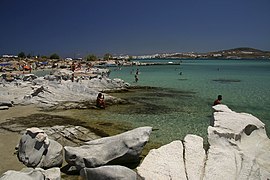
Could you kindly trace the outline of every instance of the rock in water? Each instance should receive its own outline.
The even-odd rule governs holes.
[[[219,112],[214,112],[214,127],[208,126],[208,139],[210,146],[206,163],[204,179],[222,179],[226,180],[235,179],[270,179],[270,141],[265,132],[264,124],[257,118],[249,114],[243,113],[237,113],[231,110],[226,105],[219,105],[212,107]]]
[[[80,174],[85,180],[121,180],[139,180],[140,178],[137,174],[137,173],[128,168],[123,166],[116,165],[114,166],[105,166],[94,168],[87,168],[81,169]]]
[[[120,164],[122,163],[138,161],[139,156],[145,144],[148,142],[150,134],[152,130],[152,127],[142,127],[117,135],[110,137],[103,138],[87,142],[85,145],[78,147],[72,147],[66,146],[64,147],[65,151],[65,158],[69,165],[73,166],[75,165],[79,169],[86,167],[96,167],[104,165],[108,163],[113,164]]]
[[[234,179],[239,180],[245,180],[270,179],[270,141],[266,134],[264,125],[258,118],[246,113],[238,113],[231,110],[225,105],[217,105],[212,107],[215,111],[213,119],[213,126],[208,126],[208,141],[210,147],[205,155],[203,147],[203,139],[194,135],[187,135],[184,140],[184,149],[181,141],[174,141],[157,149],[151,150],[137,169],[138,170],[138,174],[147,180],[158,179],[183,179],[196,180],[200,179],[207,180],[230,180]]]
[[[18,159],[24,164],[28,167],[37,167],[48,168],[61,166],[61,165],[63,161],[62,153],[63,147],[57,142],[53,140],[49,140],[47,136],[44,132],[44,131],[38,128],[29,128],[23,136],[21,137],[20,142],[18,146],[18,153],[17,151]]]

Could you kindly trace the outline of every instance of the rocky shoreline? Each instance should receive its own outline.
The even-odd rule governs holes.
[[[119,79],[110,80],[107,76],[101,75],[105,72],[99,70],[100,75],[98,75],[94,78],[91,78],[86,80],[80,79],[76,82],[74,82],[70,79],[63,80],[67,74],[72,74],[72,71],[65,70],[55,71],[55,74],[51,75],[47,75],[44,77],[38,77],[33,75],[25,74],[23,78],[19,78],[10,82],[3,80],[0,83],[1,97],[0,101],[0,105],[1,109],[8,109],[8,107],[12,107],[14,105],[25,105],[34,104],[43,109],[58,108],[62,109],[83,108],[87,108],[95,105],[96,98],[98,93],[101,92],[122,91],[128,88],[130,85]],[[106,94],[106,102],[109,104],[119,103],[123,100],[112,97]],[[25,81],[25,77],[31,77],[26,79]]]
[[[119,179],[207,179],[270,179],[270,141],[266,134],[264,125],[258,118],[246,113],[238,113],[231,110],[225,105],[214,105],[213,126],[208,126],[208,148],[203,147],[203,138],[196,135],[189,134],[182,140],[176,140],[157,149],[152,149],[142,160],[140,157],[142,151],[151,136],[152,127],[142,127],[134,129],[118,135],[102,138],[97,136],[86,128],[78,126],[56,126],[36,128],[14,127],[10,126],[10,131],[20,132],[21,138],[17,151],[19,160],[23,162],[28,168],[21,171],[8,171],[4,173],[0,179],[13,179],[26,176],[31,179],[39,179],[36,174],[40,174],[41,178],[62,179],[71,179],[79,175],[86,179],[100,179],[104,178]],[[58,148],[53,148],[54,150],[59,149],[56,153],[57,157],[47,152],[44,158],[44,153],[33,153],[36,151],[46,151],[46,144],[48,141],[51,147],[56,143]],[[43,139],[43,149],[35,149],[35,145],[39,138]],[[49,157],[55,160],[45,159]]]

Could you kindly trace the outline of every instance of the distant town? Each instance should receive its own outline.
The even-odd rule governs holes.
[[[63,81],[71,80],[73,82],[81,82],[86,79],[90,80],[94,78],[99,78],[100,80],[104,77],[108,77],[111,71],[110,66],[114,70],[120,70],[124,66],[141,66],[164,65],[181,65],[182,60],[195,59],[202,61],[205,59],[231,59],[235,60],[240,59],[270,60],[270,52],[251,48],[234,48],[236,49],[224,50],[215,52],[203,53],[196,53],[192,52],[188,53],[167,53],[150,55],[136,56],[124,55],[118,56],[114,56],[107,52],[103,57],[98,57],[94,54],[90,54],[85,57],[81,57],[73,58],[69,57],[63,58],[56,53],[54,53],[49,56],[45,56],[26,54],[23,52],[18,53],[18,55],[9,55],[5,54],[0,57],[0,83],[4,88],[6,82],[14,82],[18,84],[16,80],[31,81],[37,78],[36,72],[45,72],[49,76],[46,76],[47,80],[55,80],[60,83]],[[161,59],[157,61],[140,61],[140,59]],[[135,75],[135,82],[137,82],[139,72],[137,68]],[[181,71],[179,75],[183,75]],[[111,82],[110,80],[105,82]]]
[[[26,55],[22,52],[17,55],[3,54],[1,59],[3,62],[3,59],[8,58],[17,59],[15,58],[47,59],[51,59],[74,60],[85,60],[89,61],[104,60],[128,60],[151,59],[270,59],[270,51],[264,51],[252,48],[233,48],[235,49],[224,50],[212,52],[202,53],[193,52],[177,53],[162,53],[147,55],[141,55],[137,56],[131,55],[113,55],[108,53],[101,57],[96,56],[93,54],[88,55],[84,57],[67,57],[63,58],[58,55],[55,53],[49,56],[31,55],[30,54]]]
[[[134,60],[135,59],[270,59],[270,51],[262,51],[257,49],[249,48],[236,48],[234,49],[224,50],[220,51],[203,53],[190,52],[186,53],[166,53],[150,55],[136,56],[132,56]],[[124,58],[128,58],[127,56]]]

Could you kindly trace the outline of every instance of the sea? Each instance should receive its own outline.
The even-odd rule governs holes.
[[[107,128],[119,128],[128,126],[130,129],[143,126],[150,126],[154,128],[151,134],[151,140],[161,144],[165,144],[175,140],[183,140],[187,134],[194,134],[203,137],[207,143],[207,129],[213,116],[212,104],[219,94],[223,96],[222,103],[226,105],[234,111],[249,113],[260,119],[265,125],[269,137],[270,133],[270,60],[169,60],[161,59],[159,60],[138,60],[141,62],[162,62],[167,65],[134,66],[110,67],[110,79],[118,78],[122,79],[126,82],[135,87],[126,92],[116,93],[109,94],[121,98],[125,99],[130,103],[109,106],[103,111],[92,110],[76,111],[77,117],[83,117],[84,120],[91,120],[100,122],[99,125],[110,126]],[[137,68],[139,72],[139,80],[135,83],[135,75]],[[177,65],[171,64],[176,63]]]
[[[177,139],[181,140],[188,134],[195,134],[207,139],[207,129],[213,114],[212,106],[214,101],[221,94],[223,98],[222,103],[226,105],[234,111],[249,113],[260,119],[265,124],[269,137],[270,125],[270,60],[174,60],[157,60],[160,62],[168,62],[168,65],[138,66],[133,66],[117,68],[111,68],[110,78],[120,78],[134,86],[155,87],[154,89],[147,88],[136,91],[133,93],[119,94],[119,96],[129,99],[135,103],[123,109],[115,109],[109,117],[129,123],[137,127],[142,126],[152,126],[155,130],[152,135],[156,141],[163,143],[168,143]],[[139,74],[139,79],[136,84],[134,74],[138,68]],[[153,60],[140,60],[143,62],[158,62]],[[170,63],[178,63],[181,65],[170,65]]]

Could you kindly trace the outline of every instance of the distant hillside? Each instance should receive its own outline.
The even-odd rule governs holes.
[[[258,49],[247,47],[239,47],[241,48],[236,48],[225,50],[218,51],[205,53],[184,53],[166,54],[165,56],[161,56],[161,58],[167,58],[186,59],[270,59],[270,51],[263,51]]]
[[[237,48],[226,50],[220,51],[212,53],[209,54],[219,54],[222,56],[219,56],[227,59],[269,59],[270,57],[270,51],[263,51],[258,49],[246,47],[239,47],[241,48]]]
[[[235,48],[226,50],[218,51],[219,53],[224,52],[238,52],[236,53],[246,52],[261,53],[270,53],[269,51],[263,51],[258,49],[247,47],[238,47],[240,48]]]

